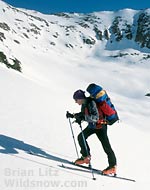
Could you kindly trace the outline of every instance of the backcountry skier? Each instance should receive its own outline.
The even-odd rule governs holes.
[[[88,144],[86,139],[93,134],[96,134],[101,143],[105,153],[107,154],[108,162],[108,167],[101,172],[106,175],[116,175],[116,166],[117,162],[116,161],[116,157],[113,150],[112,150],[107,133],[107,125],[106,121],[101,117],[104,117],[103,113],[100,117],[99,112],[96,103],[91,97],[86,97],[84,91],[79,89],[80,90],[75,91],[73,95],[73,98],[77,104],[81,106],[81,112],[73,114],[67,112],[66,117],[69,118],[73,118],[77,119],[75,121],[80,125],[81,125],[81,121],[85,121],[89,124],[87,126],[78,136],[78,140],[81,150],[80,152],[82,156],[75,161],[75,164],[89,164],[91,159],[90,148]],[[83,137],[82,133],[83,131],[84,136],[84,140]],[[86,146],[85,148],[85,144],[86,142]]]

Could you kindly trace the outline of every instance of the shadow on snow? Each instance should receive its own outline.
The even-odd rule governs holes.
[[[57,161],[64,163],[68,163],[69,161],[65,159],[61,158],[57,156],[54,156],[45,152],[45,151],[38,147],[36,147],[32,145],[26,143],[20,140],[10,137],[4,135],[0,135],[0,153],[5,154],[19,154],[18,150],[21,150],[29,154],[29,153],[33,152],[32,153],[40,157],[44,157],[44,158],[52,160]]]

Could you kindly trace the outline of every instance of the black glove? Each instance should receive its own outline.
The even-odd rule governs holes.
[[[66,118],[74,118],[74,115],[70,113],[69,112],[68,110],[66,113]]]
[[[84,120],[84,116],[82,112],[74,114],[75,119],[77,119],[74,121],[80,125],[82,120]]]
[[[82,120],[78,118],[79,119],[77,119],[73,122],[79,123],[77,124],[81,125],[81,122]]]
[[[75,112],[74,117],[79,120],[80,118],[80,120],[84,120],[84,116],[82,112],[78,113],[76,113]]]

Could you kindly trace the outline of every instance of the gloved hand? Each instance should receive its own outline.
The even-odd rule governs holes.
[[[74,116],[76,119],[80,119],[79,118],[83,120],[84,118],[84,116],[82,112],[78,112],[80,113],[75,113]]]
[[[84,116],[82,112],[74,114],[75,119],[77,119],[74,121],[80,125],[82,120],[84,120]]]
[[[81,122],[82,120],[78,118],[73,122],[79,123],[77,124],[81,125]]]
[[[70,113],[69,112],[68,110],[66,113],[66,118],[74,118],[74,115]]]

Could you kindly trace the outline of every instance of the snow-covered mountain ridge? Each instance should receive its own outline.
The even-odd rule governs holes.
[[[137,10],[126,9],[115,12],[107,12],[109,11],[91,13],[91,14],[62,13],[47,15],[32,11],[15,8],[1,1],[0,2],[0,61],[4,63],[7,67],[11,67],[20,71],[22,70],[20,57],[17,52],[15,52],[16,47],[23,51],[26,44],[34,53],[37,49],[42,52],[51,51],[60,52],[66,54],[71,52],[74,55],[80,54],[82,56],[97,56],[101,59],[107,57],[113,58],[116,60],[122,58],[124,59],[129,58],[133,63],[132,57],[135,56],[138,62],[143,62],[150,58],[150,9],[135,11]]]

